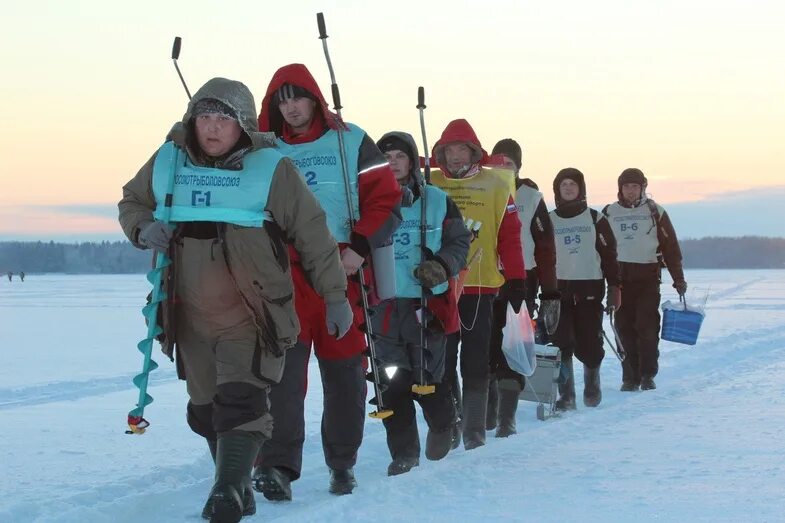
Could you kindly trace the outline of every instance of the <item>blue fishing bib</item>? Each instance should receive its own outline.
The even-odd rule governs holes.
[[[421,296],[421,285],[414,275],[414,270],[421,264],[423,256],[421,248],[420,230],[422,199],[418,198],[410,207],[401,207],[403,221],[393,236],[395,255],[396,279],[396,296],[400,298],[417,298]],[[447,210],[447,194],[436,186],[426,185],[427,197],[426,220],[427,225],[426,236],[426,246],[435,254],[441,249],[442,232],[442,226]],[[431,289],[432,294],[441,294],[447,291],[449,283],[445,282]]]
[[[248,153],[243,159],[243,168],[237,171],[197,166],[192,164],[185,153],[170,141],[161,146],[154,162],[152,183],[156,204],[154,217],[161,221],[164,217],[165,202],[173,159],[176,154],[172,208],[169,221],[174,222],[206,221],[230,223],[247,227],[261,227],[264,221],[271,221],[265,210],[274,172],[282,156],[274,149],[266,148]]]
[[[290,159],[296,165],[325,212],[328,228],[338,243],[349,243],[351,231],[346,192],[339,150],[338,132],[330,129],[316,141],[300,144],[288,144],[278,138],[279,152]],[[349,130],[343,132],[343,136],[352,201],[356,219],[359,217],[358,175],[357,170],[360,148],[365,132],[354,124],[347,124]]]

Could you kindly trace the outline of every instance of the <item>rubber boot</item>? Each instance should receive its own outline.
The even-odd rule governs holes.
[[[243,494],[246,489],[251,489],[251,469],[258,453],[263,438],[257,433],[238,431],[230,431],[219,435],[216,454],[216,474],[215,483],[209,496],[208,502],[211,506],[210,523],[236,523],[240,521],[246,509]]]
[[[453,442],[454,428],[454,424],[444,430],[436,431],[429,428],[426,439],[425,455],[428,460],[435,461],[439,460],[445,457],[451,449],[454,449]],[[460,442],[459,436],[457,441]]]
[[[653,378],[649,376],[645,376],[641,378],[641,380],[640,389],[645,391],[646,390],[652,390],[656,389],[656,385]]]
[[[243,492],[243,516],[248,516],[256,514],[256,505],[253,490],[248,485]],[[213,511],[212,508],[212,498],[209,497],[202,510],[201,517],[206,520],[210,519]],[[207,441],[214,464],[215,463],[217,454],[217,441],[208,439]]]
[[[516,434],[516,415],[520,393],[522,389],[519,381],[515,379],[502,379],[498,381],[498,392],[499,396],[498,405],[498,427],[495,434],[496,438],[504,438]]]
[[[590,407],[595,407],[600,404],[602,397],[600,378],[600,365],[593,369],[584,366],[584,386],[583,401],[585,406]]]
[[[419,458],[415,457],[403,457],[394,459],[389,465],[387,471],[387,476],[395,476],[409,472],[413,468],[419,466]]]
[[[469,450],[485,445],[485,425],[487,405],[488,387],[488,379],[464,378],[463,397],[463,431],[464,449]]]
[[[576,409],[574,380],[573,361],[571,355],[570,357],[562,361],[562,368],[566,377],[566,379],[563,384],[560,380],[558,387],[560,396],[555,403],[555,409],[563,411]]]
[[[253,479],[254,489],[262,493],[267,500],[274,501],[292,501],[291,478],[287,468],[279,467],[271,467],[259,466],[254,470]]]
[[[495,377],[491,377],[489,381],[488,398],[488,403],[486,415],[486,430],[494,430],[497,426],[499,402],[499,392],[497,384],[497,380]]]
[[[622,385],[621,386],[620,391],[625,392],[631,392],[638,391],[640,388],[640,384],[631,382],[629,381],[623,381]]]
[[[357,482],[354,475],[352,468],[341,470],[330,469],[329,492],[336,495],[342,495],[351,494],[357,486]]]

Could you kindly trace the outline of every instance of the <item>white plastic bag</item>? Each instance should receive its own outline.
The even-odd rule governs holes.
[[[506,313],[506,324],[502,331],[503,336],[502,343],[502,350],[511,369],[525,376],[530,376],[534,374],[537,362],[534,335],[531,321],[525,303],[521,308],[520,312],[516,314],[509,303]]]

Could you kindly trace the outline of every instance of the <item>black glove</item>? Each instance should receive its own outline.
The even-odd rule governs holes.
[[[684,279],[680,279],[673,282],[673,288],[676,289],[677,293],[681,296],[685,295],[687,288],[687,283]]]
[[[173,232],[172,228],[166,223],[156,220],[139,226],[138,243],[146,248],[150,248],[163,253],[167,252]]]
[[[544,291],[539,295],[540,303],[539,316],[542,317],[547,334],[551,336],[555,333],[559,323],[560,317],[560,301],[561,295],[559,291]]]
[[[501,290],[502,297],[504,297],[512,306],[515,313],[518,314],[520,311],[525,298],[525,284],[523,279],[511,279],[506,281]]]
[[[427,260],[417,267],[414,272],[414,275],[423,286],[430,289],[439,285],[447,281],[447,272],[444,266],[436,260]]]

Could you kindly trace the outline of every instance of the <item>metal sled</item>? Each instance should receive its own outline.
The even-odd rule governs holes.
[[[555,404],[558,397],[558,382],[561,366],[561,352],[559,348],[553,345],[544,345],[536,344],[535,349],[537,360],[537,366],[533,375],[525,378],[524,388],[520,395],[520,399],[537,403],[537,419],[543,421],[555,414]]]

